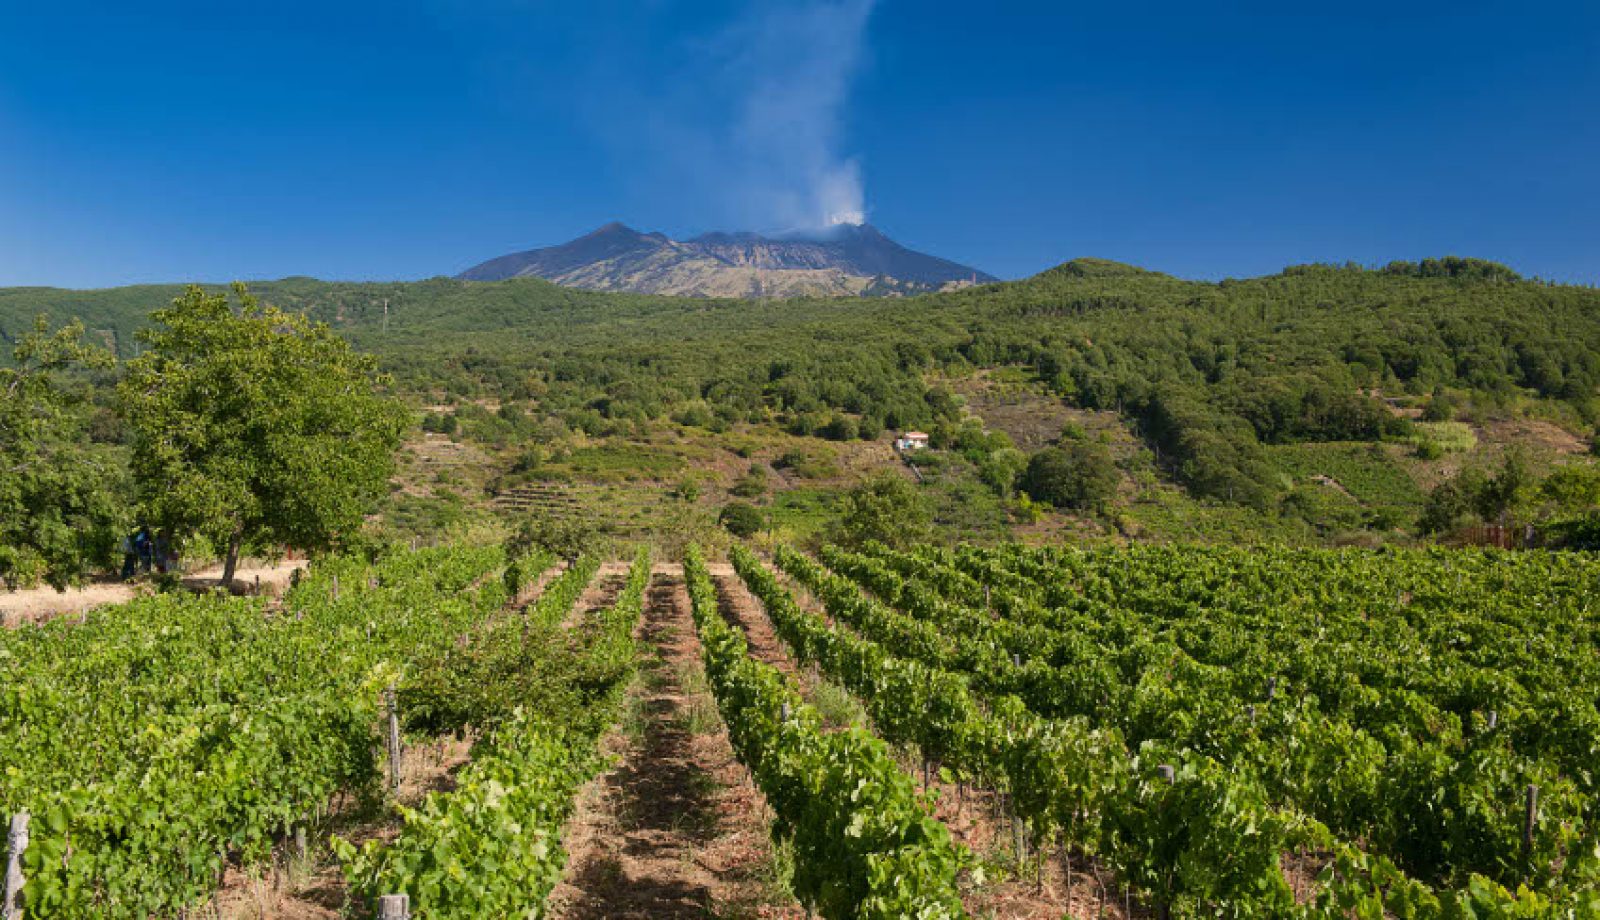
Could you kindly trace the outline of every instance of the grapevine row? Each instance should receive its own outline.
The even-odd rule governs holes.
[[[888,736],[916,742],[934,756],[950,758],[961,769],[1010,789],[1018,813],[1045,839],[1062,829],[1080,846],[1101,852],[1128,882],[1147,893],[1159,907],[1184,912],[1226,910],[1233,916],[1323,916],[1363,904],[1378,912],[1413,906],[1421,916],[1474,916],[1463,912],[1512,903],[1516,897],[1485,880],[1476,879],[1466,892],[1440,898],[1384,861],[1337,842],[1319,822],[1270,807],[1260,785],[1194,753],[1146,745],[1132,754],[1118,751],[1115,736],[1089,731],[1080,721],[1046,721],[1028,712],[1014,697],[974,698],[963,677],[938,669],[939,659],[900,660],[871,641],[822,624],[819,618],[803,613],[755,558],[741,552],[737,557],[754,590],[765,598],[781,633],[787,620],[792,644],[857,693]],[[917,632],[895,633],[903,618],[863,597],[854,587],[785,547],[779,549],[779,561],[821,598],[832,614],[870,637],[874,632],[893,643],[909,635],[916,649]],[[1296,905],[1277,865],[1281,852],[1305,846],[1330,855],[1314,904]],[[1157,758],[1175,765],[1169,780],[1156,769]]]
[[[578,789],[606,764],[598,749],[599,732],[616,721],[635,660],[632,635],[641,613],[650,571],[649,550],[641,549],[633,560],[626,585],[613,606],[596,619],[567,674],[587,673],[583,658],[619,663],[601,693],[581,712],[526,708],[527,698],[504,701],[512,710],[474,749],[471,765],[461,773],[457,790],[447,794],[430,793],[418,809],[402,809],[404,825],[398,838],[386,845],[374,840],[359,849],[338,838],[334,844],[354,892],[364,901],[383,894],[407,893],[415,918],[542,916],[547,896],[561,878],[567,857],[559,839]],[[585,563],[572,567],[550,586],[530,615],[546,621],[558,620],[575,601],[596,566]],[[483,642],[520,642],[515,632],[499,633]]]
[[[776,669],[751,659],[744,635],[721,619],[715,588],[697,548],[686,552],[684,568],[706,671],[737,757],[749,770],[775,812],[774,837],[792,841],[795,865],[792,885],[800,900],[828,920],[877,920],[965,918],[955,879],[966,859],[944,825],[927,814],[909,777],[899,768],[882,742],[857,728],[826,734],[816,711],[803,703],[791,683]]]
[[[178,913],[209,899],[227,865],[260,863],[293,827],[315,818],[336,791],[362,788],[377,778],[376,737],[379,691],[399,674],[411,651],[443,644],[499,606],[505,595],[498,582],[462,592],[504,561],[499,547],[468,547],[389,554],[373,566],[357,560],[326,560],[290,591],[284,608],[274,614],[258,599],[158,596],[92,612],[82,624],[52,623],[0,635],[0,812],[28,811],[34,816],[30,845],[24,854],[24,901],[30,916],[141,918]]]

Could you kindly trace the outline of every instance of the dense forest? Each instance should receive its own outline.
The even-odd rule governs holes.
[[[639,434],[661,420],[696,425],[716,432],[751,423],[833,441],[871,439],[911,427],[933,430],[937,445],[967,451],[978,465],[1001,448],[964,427],[961,401],[944,383],[978,368],[1019,368],[1068,405],[1117,415],[1149,452],[1157,469],[1196,497],[1265,512],[1281,508],[1292,487],[1268,453],[1280,445],[1417,440],[1415,424],[1446,422],[1463,412],[1500,411],[1541,418],[1588,438],[1600,413],[1600,290],[1524,279],[1495,262],[1452,258],[1383,266],[1302,265],[1262,278],[1199,283],[1104,260],[1079,259],[1025,280],[908,298],[747,301],[658,297],[578,291],[531,279],[490,282],[343,283],[294,278],[251,285],[262,301],[321,320],[378,361],[415,405],[453,403],[517,438],[551,437],[550,426],[595,437]],[[128,360],[140,352],[135,332],[184,290],[176,285],[95,290],[0,289],[0,336],[15,344],[43,313],[53,325],[81,318],[87,339]],[[78,433],[91,440],[116,442],[115,421],[91,412]],[[1002,477],[1007,485],[1023,476],[1023,460]],[[1079,482],[1055,494],[1085,494]],[[497,418],[480,404],[501,405]]]

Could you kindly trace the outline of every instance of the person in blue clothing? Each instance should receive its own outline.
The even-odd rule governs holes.
[[[135,576],[138,559],[136,544],[136,534],[128,534],[123,537],[121,543],[121,551],[123,555],[123,562],[120,575],[122,581],[129,581]]]
[[[134,538],[134,547],[139,560],[139,568],[142,573],[147,574],[151,571],[154,552],[153,540],[148,527],[141,525]]]

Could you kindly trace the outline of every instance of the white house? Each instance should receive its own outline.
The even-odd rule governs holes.
[[[895,442],[895,448],[899,451],[921,450],[929,447],[929,435],[919,431],[904,432]]]

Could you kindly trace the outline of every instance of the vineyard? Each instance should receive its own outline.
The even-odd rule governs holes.
[[[1578,918],[1600,916],[1600,615],[1600,565],[1582,554],[1195,548],[858,548],[731,547],[726,564],[691,546],[680,560],[584,557],[565,565],[543,552],[468,544],[316,561],[281,599],[162,595],[0,633],[0,813],[11,817],[6,917],[378,916],[427,918],[736,916],[853,918],[1140,917]],[[237,908],[241,874],[293,889],[297,866],[320,866],[337,899],[316,913]],[[424,751],[458,738],[464,755],[429,788],[407,785]]]

